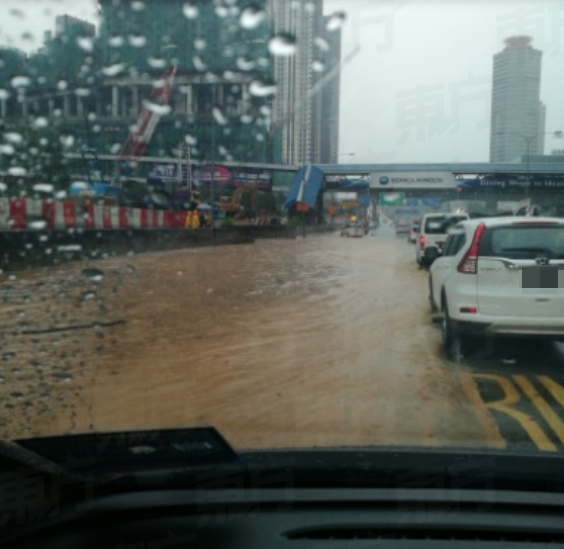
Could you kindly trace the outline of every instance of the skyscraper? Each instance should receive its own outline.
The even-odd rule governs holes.
[[[340,87],[341,81],[339,72],[336,72],[325,84],[321,91],[321,126],[320,149],[320,162],[330,164],[338,162],[339,130]],[[331,30],[332,31],[325,30],[325,40],[317,41],[327,50],[324,74],[327,74],[336,69],[338,71],[338,66],[341,60],[341,29]],[[325,29],[327,29],[331,16],[325,16]]]
[[[331,152],[337,149],[338,123],[338,77],[318,88],[322,79],[335,64],[335,56],[340,57],[340,31],[328,39],[325,32],[322,0],[289,2],[282,0],[269,0],[268,5],[271,31],[276,38],[287,44],[287,52],[292,49],[291,45],[295,43],[295,51],[290,55],[274,54],[274,73],[277,86],[277,93],[274,104],[272,133],[281,157],[274,160],[290,164],[298,164],[328,162],[332,160]]]
[[[540,101],[540,88],[542,52],[531,47],[532,39],[526,35],[506,38],[504,50],[494,55],[491,117],[490,162],[511,162],[525,154],[543,154],[544,132],[546,109]]]

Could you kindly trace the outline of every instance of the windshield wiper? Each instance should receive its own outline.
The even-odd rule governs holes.
[[[183,429],[146,430],[111,433],[97,433],[33,438],[13,441],[16,445],[59,467],[63,473],[76,479],[104,482],[133,478],[151,471],[177,471],[240,464],[239,456],[214,427],[198,427]]]

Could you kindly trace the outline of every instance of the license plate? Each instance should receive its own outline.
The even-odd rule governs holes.
[[[543,266],[545,267],[538,266],[536,267],[523,267],[521,271],[521,288],[559,288],[559,276],[558,278],[559,271],[558,267]]]

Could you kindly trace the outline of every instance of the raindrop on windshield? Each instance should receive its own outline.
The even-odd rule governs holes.
[[[143,35],[138,34],[136,35],[130,35],[128,38],[130,44],[134,47],[141,47],[147,44],[147,38]]]
[[[38,183],[33,186],[33,190],[37,192],[52,193],[54,190],[54,185],[45,183]]]
[[[224,18],[228,16],[229,14],[229,9],[224,6],[218,5],[215,10],[215,12],[219,17]]]
[[[5,100],[9,99],[10,95],[9,91],[5,89],[1,88],[3,89],[0,89],[0,100]]]
[[[314,42],[317,47],[323,51],[329,51],[330,47],[328,41],[321,37],[316,37],[314,41]]]
[[[271,53],[276,56],[294,56],[297,50],[297,46],[296,41],[294,37],[290,35],[285,33],[281,33],[271,38],[268,43],[268,48]]]
[[[5,192],[7,189],[7,185],[5,183],[1,182],[0,183],[0,192]],[[2,271],[0,269],[0,275]]]
[[[186,133],[185,138],[186,143],[192,146],[195,146],[197,143],[197,138],[189,134],[187,134]]]
[[[75,91],[76,95],[81,97],[85,97],[90,95],[91,93],[91,91],[87,88],[77,88]]]
[[[254,60],[243,57],[238,57],[236,61],[237,66],[239,70],[247,71],[252,70],[255,66],[255,62]]]
[[[104,274],[101,270],[94,268],[87,268],[82,270],[82,274],[91,280],[95,282],[99,282],[103,280],[104,276]]]
[[[241,116],[240,119],[242,123],[247,124],[251,123],[253,121],[253,117],[252,116],[248,114],[245,114]]]
[[[70,135],[61,135],[60,137],[60,141],[63,146],[63,147],[70,148],[74,146],[75,140],[74,136],[69,134]]]
[[[229,122],[223,113],[218,107],[214,107],[212,110],[212,115],[213,113],[214,118],[218,124],[225,125]]]
[[[240,24],[243,28],[248,29],[253,29],[260,25],[262,21],[264,21],[266,17],[265,11],[261,9],[256,6],[251,5],[243,9],[240,16]]]
[[[48,126],[49,123],[47,118],[42,116],[39,116],[33,120],[33,126],[37,129],[43,128]]]
[[[326,31],[336,31],[342,27],[346,19],[346,14],[343,12],[337,12],[332,14],[327,21],[326,26]]]
[[[22,176],[26,175],[27,171],[24,167],[11,167],[7,170],[9,174],[15,176]]]
[[[38,230],[42,230],[46,228],[47,226],[47,221],[45,220],[33,220],[35,221],[31,221],[28,225],[30,229]]]
[[[29,86],[31,84],[31,80],[29,77],[25,76],[16,76],[11,79],[11,83],[12,87],[16,88]]]
[[[73,376],[71,374],[64,372],[55,372],[54,374],[53,372],[53,377],[60,380],[60,381],[68,383],[72,380],[73,380]]]
[[[152,56],[147,59],[149,65],[153,68],[163,68],[167,65],[165,59]]]
[[[317,61],[313,61],[312,66],[313,71],[316,72],[323,72],[325,69],[325,65],[322,61],[316,60]]]
[[[10,10],[10,14],[16,17],[23,19],[25,18],[25,15],[23,11],[19,9],[15,8],[14,8]]]
[[[194,19],[198,17],[198,15],[199,11],[197,6],[193,4],[189,3],[185,3],[183,7],[183,13],[186,18],[190,19]]]
[[[200,57],[198,56],[194,56],[193,59],[193,63],[196,70],[201,71],[205,71],[207,67]]]
[[[80,48],[87,52],[92,52],[94,48],[94,43],[92,37],[86,36],[81,36],[77,37],[77,43]]]
[[[150,111],[156,114],[161,115],[168,115],[171,111],[171,106],[166,104],[162,105],[145,100],[143,103],[145,107]]]
[[[205,39],[200,38],[196,38],[194,42],[196,49],[201,50],[205,49],[207,44]]]
[[[111,47],[119,47],[123,45],[124,43],[124,39],[121,35],[116,35],[109,38],[108,43]]]
[[[55,198],[59,200],[66,198],[67,194],[67,192],[63,190],[60,190],[62,191],[58,191],[55,195]]]
[[[59,80],[61,81],[57,82],[57,89],[61,91],[63,91],[67,89],[68,87],[68,82],[65,80]]]
[[[258,97],[264,97],[276,94],[277,89],[276,85],[270,83],[266,83],[258,80],[254,80],[249,87],[249,91],[251,95]]]
[[[0,147],[0,153],[3,154],[10,155],[15,153],[15,149],[13,145],[9,144],[1,144]]]
[[[140,11],[144,9],[145,7],[145,5],[143,1],[139,0],[134,0],[131,5],[132,9],[136,11]]]
[[[116,63],[114,64],[103,68],[102,71],[105,76],[115,76],[117,75],[125,69],[125,64],[123,63]]]
[[[7,132],[3,134],[5,139],[11,143],[18,144],[23,142],[23,137],[20,133],[16,132]]]

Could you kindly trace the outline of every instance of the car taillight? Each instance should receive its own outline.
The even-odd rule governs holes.
[[[480,240],[485,229],[485,224],[480,224],[475,231],[472,242],[470,247],[463,257],[458,266],[457,271],[464,274],[476,274]]]
[[[420,234],[419,239],[420,248],[423,249],[425,245],[425,236]]]

